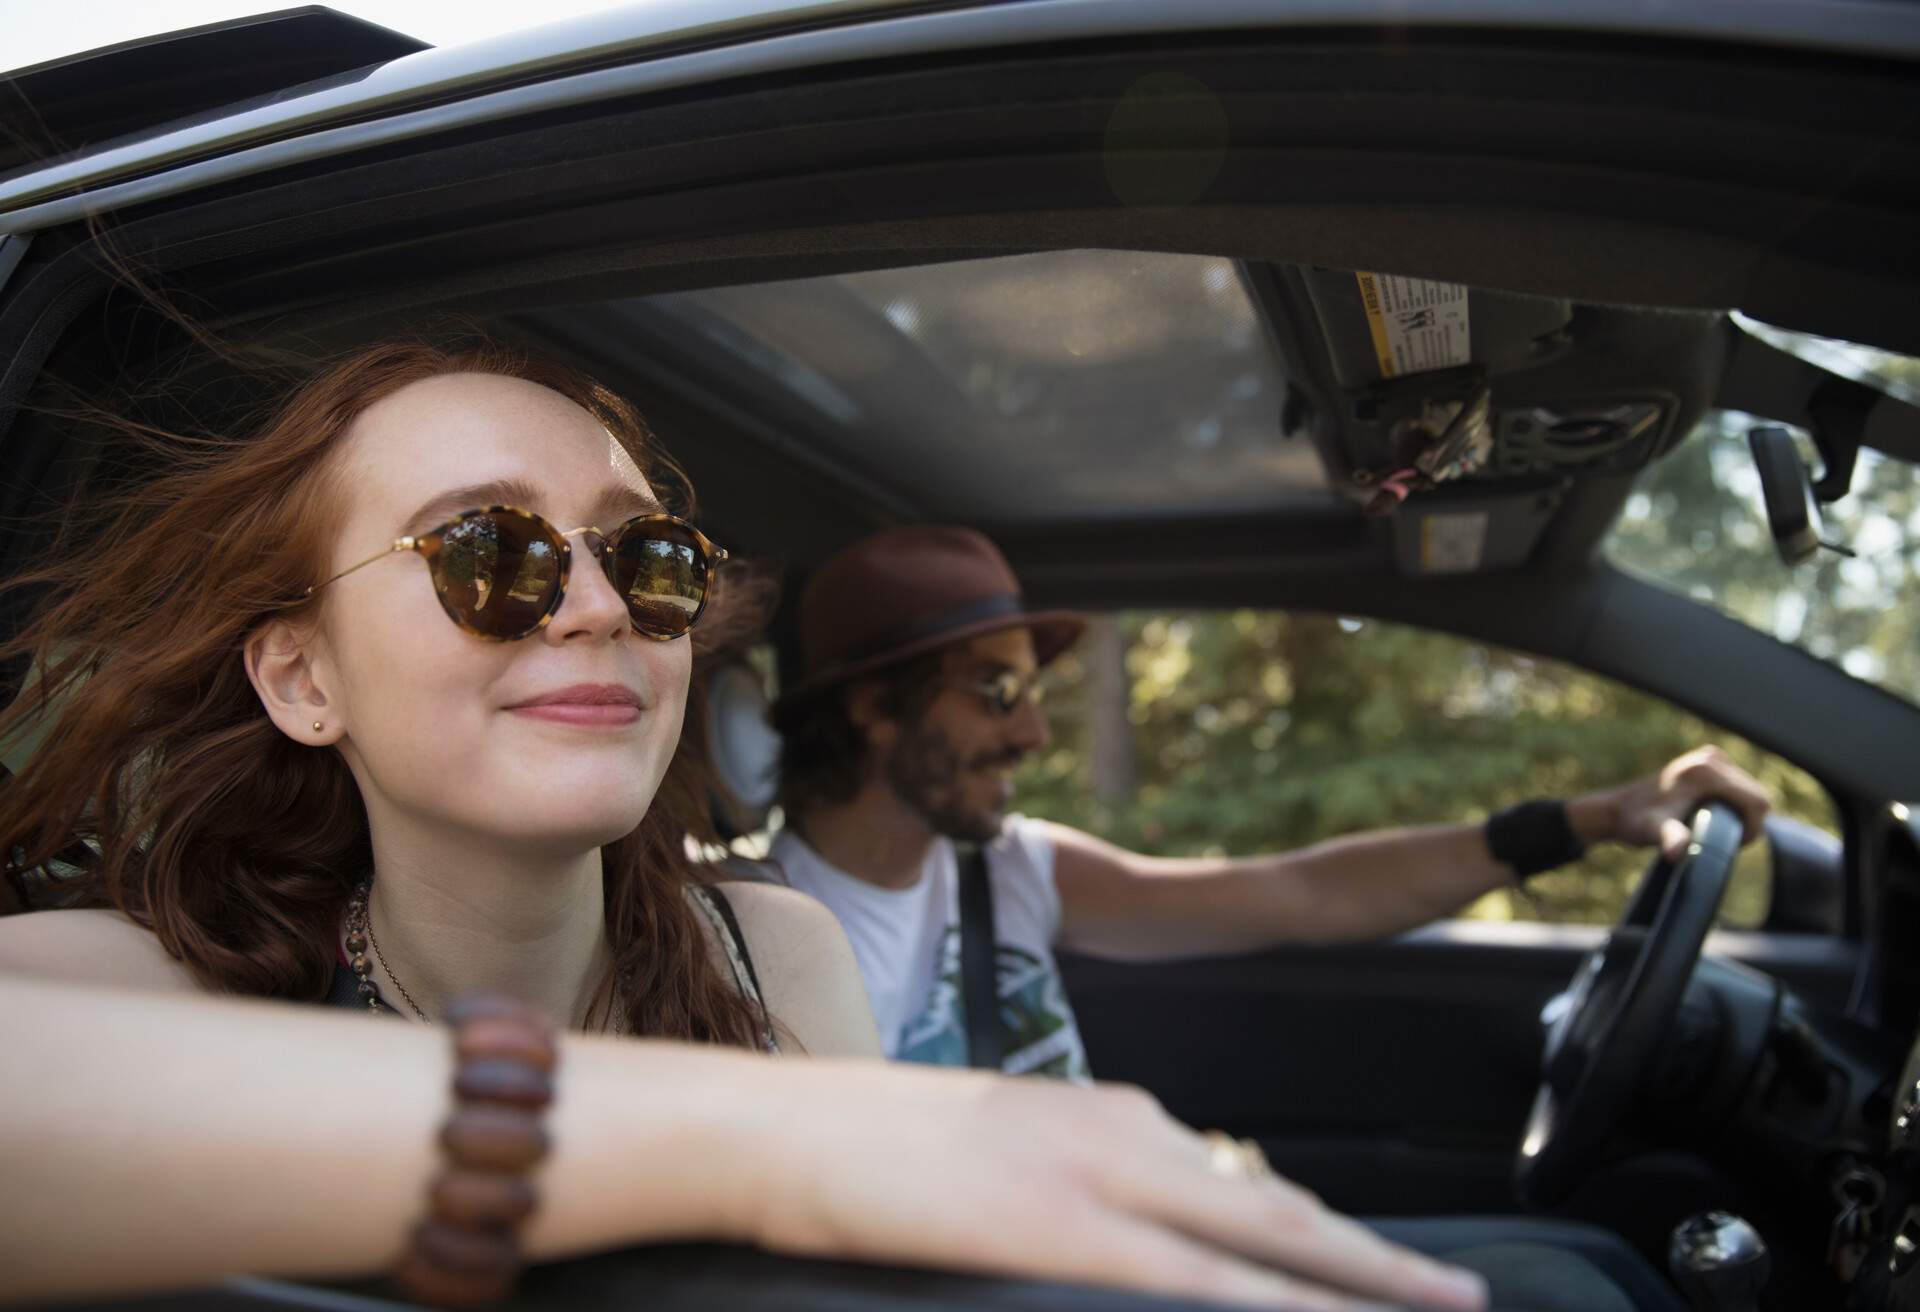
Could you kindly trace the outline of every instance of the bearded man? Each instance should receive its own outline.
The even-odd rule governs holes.
[[[1478,824],[1421,825],[1350,835],[1295,851],[1243,858],[1164,859],[1135,854],[1068,827],[1011,813],[1013,770],[1049,740],[1034,688],[1039,672],[1080,637],[1084,616],[1026,609],[1010,566],[988,538],[962,527],[912,526],[881,531],[840,552],[813,575],[800,598],[801,676],[773,710],[782,741],[781,794],[787,823],[758,872],[820,899],[839,917],[854,947],[889,1057],[1088,1080],[1087,1057],[1053,957],[1056,948],[1135,961],[1248,952],[1283,944],[1334,944],[1392,935],[1454,912],[1483,893],[1574,859],[1595,842],[1656,846],[1675,857],[1687,846],[1685,818],[1703,798],[1722,798],[1741,812],[1749,839],[1758,835],[1769,802],[1763,787],[1710,746],[1683,755],[1652,776],[1573,798],[1522,803]]]

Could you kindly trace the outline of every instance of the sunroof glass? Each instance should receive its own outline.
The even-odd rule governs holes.
[[[1281,433],[1284,375],[1236,264],[1220,258],[1141,252],[1071,250],[670,294],[630,304],[632,312],[675,320],[685,339],[703,340],[813,412],[808,434],[835,460],[938,500],[935,509],[981,521],[1261,509],[1328,492],[1324,470],[1309,440]]]

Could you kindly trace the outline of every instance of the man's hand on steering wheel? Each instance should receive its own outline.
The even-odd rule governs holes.
[[[1743,823],[1743,845],[1757,839],[1771,804],[1767,789],[1717,747],[1709,745],[1681,754],[1655,773],[1609,789],[1583,794],[1568,801],[1568,818],[1576,836],[1585,846],[1607,841],[1642,847],[1658,846],[1663,857],[1675,862],[1686,853],[1690,834],[1689,821],[1703,799],[1722,800],[1737,810]]]
[[[1614,931],[1582,960],[1565,992],[1549,1002],[1541,1017],[1546,1026],[1541,1080],[1516,1160],[1515,1185],[1521,1201],[1537,1209],[1560,1201],[1587,1175],[1636,1096],[1643,1077],[1672,1019],[1713,923],[1742,842],[1756,827],[1734,803],[1708,797],[1695,807],[1679,858],[1657,857],[1641,881]]]

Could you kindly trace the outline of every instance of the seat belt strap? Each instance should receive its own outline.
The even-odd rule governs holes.
[[[960,934],[962,994],[968,1040],[969,1066],[999,1070],[1006,1054],[1007,1038],[999,1011],[995,966],[995,930],[991,886],[985,850],[976,844],[956,845],[959,881]]]

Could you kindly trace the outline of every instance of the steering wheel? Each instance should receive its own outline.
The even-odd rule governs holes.
[[[1540,1083],[1516,1160],[1514,1179],[1518,1198],[1528,1207],[1541,1208],[1563,1199],[1586,1175],[1626,1111],[1674,1015],[1718,909],[1741,844],[1743,828],[1738,812],[1722,802],[1708,801],[1694,813],[1688,850],[1677,863],[1660,856],[1651,864],[1615,929],[1579,964],[1567,989],[1549,1002],[1541,1015],[1547,1026]]]

